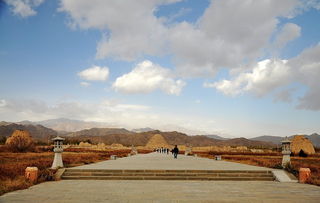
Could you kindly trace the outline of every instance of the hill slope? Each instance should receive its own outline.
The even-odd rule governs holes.
[[[97,128],[102,128],[110,126],[110,124],[98,122],[88,122],[79,120],[75,120],[64,118],[60,118],[56,119],[52,119],[36,122],[26,121],[22,121],[17,124],[28,125],[41,125],[52,129],[57,131],[72,132],[79,131],[84,129]]]
[[[57,132],[53,130],[40,125],[21,125],[13,123],[6,125],[1,125],[0,128],[0,136],[7,137],[11,136],[14,131],[17,130],[25,130],[29,131],[29,132],[33,138],[39,140],[43,141],[47,141],[53,137],[57,135]]]
[[[284,137],[276,136],[272,136],[264,135],[266,136],[261,136],[253,138],[252,138],[249,140],[260,141],[271,142],[278,145],[281,144],[281,141],[284,140]]]
[[[284,137],[276,136],[260,136],[258,137],[252,138],[249,140],[262,141],[271,142],[275,144],[280,145],[282,140],[286,139]],[[316,133],[314,133],[310,135],[304,135],[304,137],[308,138],[313,144],[316,147],[320,147],[320,135]],[[288,138],[291,139],[296,135],[293,135]]]
[[[119,129],[99,128],[94,128],[92,129],[79,131],[74,133],[71,133],[68,139],[75,140],[84,141],[88,139],[95,143],[103,142],[107,144],[117,143],[122,144],[127,146],[134,145],[145,146],[148,142],[150,138],[156,134],[160,134],[166,141],[170,145],[182,145],[203,146],[229,146],[227,145],[236,146],[253,146],[272,147],[276,146],[273,144],[268,142],[256,141],[249,140],[244,138],[240,138],[227,140],[219,140],[211,138],[204,136],[189,136],[183,133],[177,132],[175,131],[171,132],[151,131],[139,133],[135,133],[124,129]]]

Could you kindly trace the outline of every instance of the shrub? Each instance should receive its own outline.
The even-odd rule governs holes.
[[[23,152],[32,151],[34,148],[34,143],[30,134],[28,131],[20,130],[15,130],[11,136],[7,139],[5,144],[10,151],[15,152]]]
[[[293,164],[287,163],[285,167],[285,170],[289,172],[290,173],[291,173],[297,177],[299,175],[299,171],[292,165]]]
[[[0,139],[0,144],[5,144],[7,138],[5,136],[1,136]]]

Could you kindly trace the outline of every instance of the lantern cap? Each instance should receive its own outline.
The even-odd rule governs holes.
[[[52,139],[54,141],[62,141],[66,139],[63,138],[58,136]]]
[[[291,141],[287,138],[289,137],[285,137],[285,139],[280,142],[283,143],[291,143]]]

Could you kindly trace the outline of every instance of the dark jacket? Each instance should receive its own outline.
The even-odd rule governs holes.
[[[176,147],[172,150],[174,154],[175,153],[178,154],[179,153],[179,149]]]

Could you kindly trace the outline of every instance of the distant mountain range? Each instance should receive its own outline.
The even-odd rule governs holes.
[[[59,118],[57,119],[53,119],[41,121],[37,122],[25,121],[18,122],[18,124],[27,125],[41,125],[52,129],[57,131],[68,132],[72,132],[79,131],[84,129],[97,128],[102,128],[111,127],[112,125],[107,123],[97,122],[89,122],[85,121],[75,120],[64,118]]]
[[[144,128],[132,129],[131,131],[138,133],[145,132],[153,131],[156,130],[148,127]]]
[[[271,136],[265,135],[263,136],[256,137],[254,138],[250,138],[250,140],[259,141],[271,142],[275,144],[280,145],[282,140],[286,139],[284,137],[276,136]]]
[[[260,137],[251,138],[250,140],[260,141],[271,142],[275,144],[280,145],[282,140],[286,139],[284,137],[276,136],[258,136]],[[303,135],[307,138],[312,142],[315,147],[320,147],[320,135],[316,133],[314,133],[310,135]],[[288,137],[289,139],[293,138],[294,135]]]
[[[238,138],[225,140],[221,140],[210,138],[206,136],[201,135],[195,136],[189,136],[183,133],[177,132],[176,131],[170,132],[152,131],[137,133],[123,129],[118,129],[119,131],[111,132],[116,129],[100,128],[94,128],[92,129],[79,131],[68,135],[68,139],[73,140],[84,141],[89,139],[92,142],[97,143],[102,142],[108,144],[117,143],[129,146],[133,144],[134,145],[146,145],[149,140],[153,135],[157,134],[161,134],[169,145],[182,145],[203,146],[247,146],[272,147],[277,146],[273,143],[260,141],[255,141],[244,138]]]
[[[0,136],[8,137],[12,135],[12,133],[16,130],[25,130],[29,131],[33,138],[41,141],[46,142],[57,135],[58,133],[55,131],[49,128],[39,125],[24,125],[13,123],[8,123],[5,125],[0,125]]]
[[[206,136],[210,138],[211,138],[219,140],[227,140],[230,138],[226,138],[216,135],[204,135]]]
[[[43,141],[47,141],[57,135],[63,136],[69,139],[83,141],[90,140],[96,143],[103,142],[107,144],[117,143],[130,146],[131,145],[145,145],[153,134],[161,134],[169,144],[173,145],[178,144],[185,145],[189,144],[193,146],[249,146],[272,147],[279,146],[284,137],[276,136],[261,136],[249,139],[245,138],[238,138],[230,139],[215,135],[205,135],[189,136],[183,133],[174,131],[172,132],[163,132],[149,128],[144,128],[134,129],[130,131],[124,128],[120,128],[104,127],[109,125],[105,123],[93,122],[89,122],[67,119],[62,118],[60,119],[55,119],[36,122],[24,121],[16,123],[5,122],[5,121],[0,122],[0,136],[4,136],[7,137],[11,135],[13,131],[17,129],[24,130],[28,130],[35,139]],[[320,135],[315,133],[311,135],[305,135],[316,147],[320,147]]]

